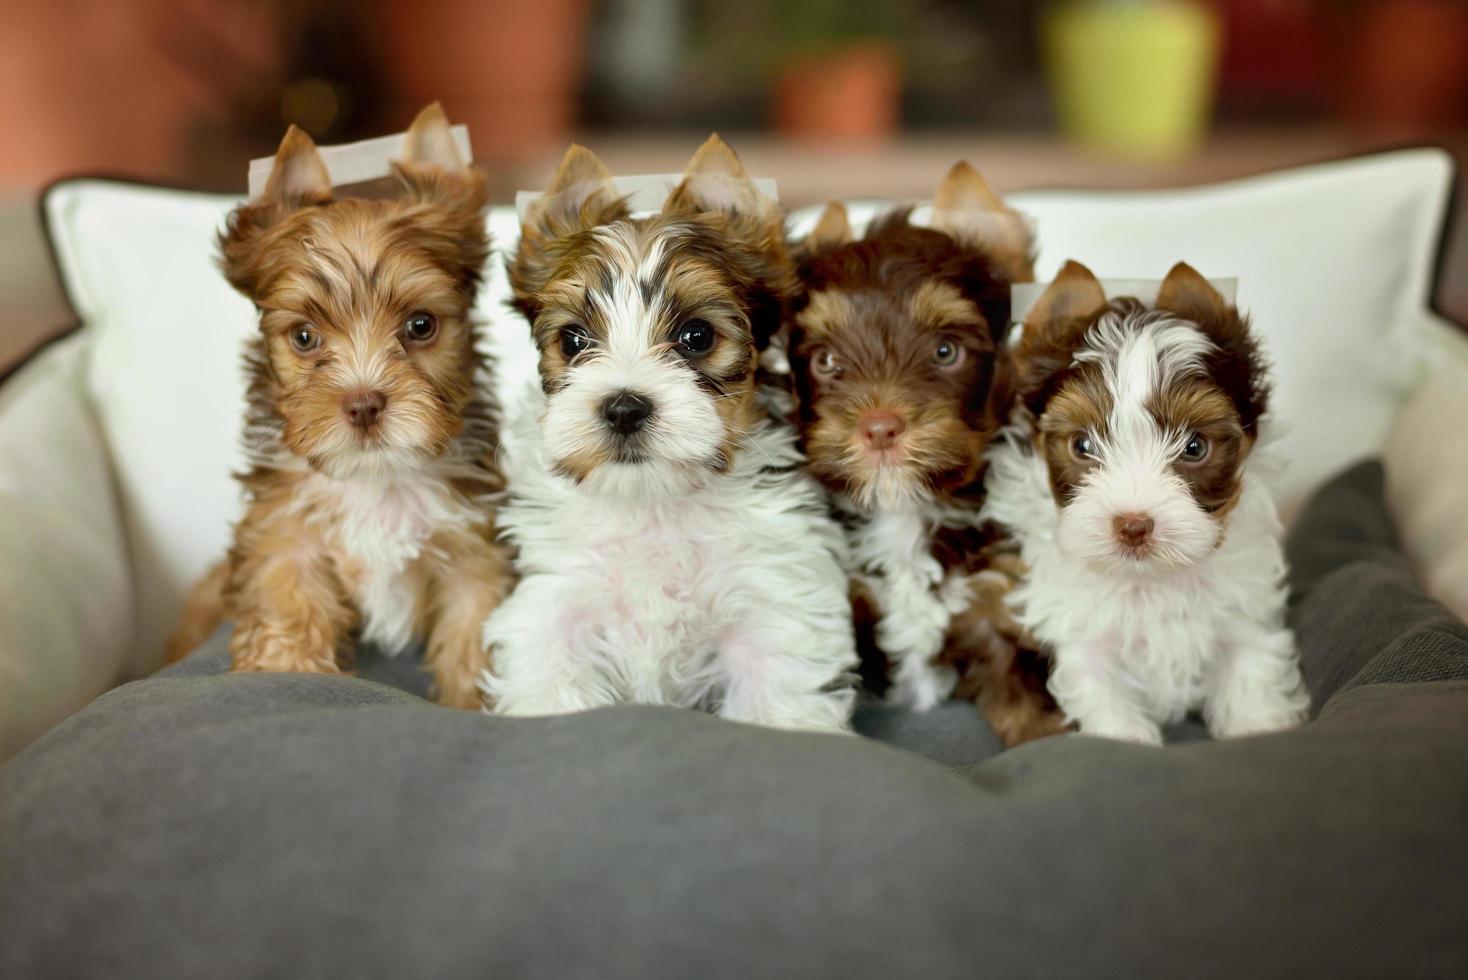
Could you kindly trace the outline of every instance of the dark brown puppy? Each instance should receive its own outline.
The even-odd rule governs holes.
[[[888,698],[925,711],[955,690],[975,700],[1006,745],[1061,730],[1059,720],[1044,689],[1042,666],[1007,609],[1003,599],[1022,571],[1011,547],[977,517],[983,498],[984,453],[1003,420],[996,407],[1005,403],[995,369],[1009,315],[1009,286],[1032,279],[1030,228],[1021,216],[1005,207],[971,166],[959,162],[937,188],[930,228],[914,225],[906,208],[877,219],[862,239],[853,238],[844,208],[834,202],[799,248],[802,293],[786,336],[798,419],[812,472],[824,483],[847,524],[853,556],[859,620],[871,619],[874,643],[895,665]]]

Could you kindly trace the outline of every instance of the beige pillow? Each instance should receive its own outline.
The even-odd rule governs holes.
[[[1402,546],[1430,594],[1444,603],[1458,616],[1468,621],[1468,336],[1445,324],[1437,338],[1432,370],[1400,410],[1384,447],[1387,501],[1396,522]]]

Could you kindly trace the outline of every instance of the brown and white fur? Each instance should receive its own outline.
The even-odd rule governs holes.
[[[505,436],[511,496],[502,518],[519,551],[520,587],[485,625],[485,640],[497,653],[483,685],[497,712],[554,715],[627,700],[706,708],[730,719],[793,728],[843,731],[853,705],[854,646],[838,528],[827,516],[819,487],[804,474],[791,429],[769,418],[754,384],[759,353],[779,325],[795,283],[778,206],[759,193],[728,146],[714,136],[699,150],[659,214],[633,218],[601,163],[581,146],[569,150],[548,190],[525,214],[520,245],[509,271],[516,305],[527,317],[539,352],[543,401]]]
[[[223,273],[258,308],[260,331],[245,355],[249,378],[245,440],[251,468],[240,476],[249,501],[225,563],[201,582],[170,645],[173,657],[187,652],[222,620],[233,620],[230,648],[233,670],[337,673],[357,637],[394,652],[422,638],[437,700],[462,709],[480,707],[477,679],[487,663],[479,627],[512,586],[509,553],[495,538],[491,498],[503,488],[496,466],[497,421],[471,311],[489,246],[482,213],[486,200],[484,175],[461,161],[442,110],[434,103],[414,120],[396,171],[403,189],[396,200],[333,199],[326,167],[310,138],[293,126],[285,136],[263,196],[234,210],[220,239]]]
[[[791,321],[788,348],[803,439],[812,471],[827,486],[848,527],[858,605],[876,607],[875,643],[894,664],[888,699],[924,711],[949,696],[963,672],[962,694],[976,699],[991,725],[1008,745],[1061,729],[1044,687],[1043,664],[1027,646],[1002,599],[1021,570],[1013,548],[980,519],[984,452],[1001,423],[994,406],[996,350],[1008,323],[1010,284],[1031,280],[1031,233],[1023,217],[1005,207],[971,166],[961,162],[940,182],[929,228],[913,225],[905,208],[878,218],[859,241],[853,238],[844,208],[834,202],[801,247],[802,299]]]
[[[1013,357],[1016,395],[1012,429],[991,454],[986,513],[1016,533],[1030,576],[1012,596],[1022,621],[1052,652],[1051,692],[1080,732],[1156,744],[1162,740],[1160,726],[1198,707],[1215,737],[1285,729],[1301,720],[1308,706],[1292,635],[1285,626],[1284,562],[1275,507],[1253,464],[1268,393],[1267,371],[1246,319],[1191,267],[1180,263],[1167,275],[1153,310],[1130,298],[1107,302],[1103,288],[1084,266],[1069,262],[1027,317]]]

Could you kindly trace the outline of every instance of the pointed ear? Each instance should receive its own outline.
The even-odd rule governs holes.
[[[801,243],[800,252],[805,255],[812,255],[839,247],[852,241],[854,237],[846,208],[840,201],[832,200],[827,204],[816,225]]]
[[[464,168],[468,162],[463,160],[453,137],[449,121],[440,102],[435,101],[419,112],[405,133],[402,162],[406,164],[424,164],[438,167],[445,170],[456,170]]]
[[[557,240],[591,228],[628,218],[631,213],[624,198],[617,194],[612,176],[600,159],[584,146],[572,144],[563,157],[546,191],[529,205],[521,222],[521,235],[515,256],[508,266],[510,283],[523,312],[532,315],[528,302],[550,279],[554,263],[551,246]]]
[[[292,124],[288,129],[277,151],[273,169],[258,202],[293,208],[313,204],[325,203],[331,199],[331,181],[326,165],[310,136]]]
[[[415,203],[477,216],[488,205],[487,174],[464,160],[453,138],[450,123],[440,103],[434,102],[420,112],[405,134],[401,158],[392,165],[402,185],[405,199]]]
[[[741,223],[749,222],[766,234],[771,226],[781,227],[783,219],[778,203],[763,195],[747,174],[736,154],[717,134],[713,134],[698,149],[690,161],[682,181],[670,194],[663,207],[665,214],[682,215],[715,212],[737,219]]]
[[[541,243],[628,217],[630,212],[623,199],[617,195],[612,176],[600,159],[584,146],[573,144],[563,157],[546,191],[529,205],[522,223],[522,240]]]
[[[1215,345],[1215,350],[1207,356],[1209,373],[1234,402],[1245,432],[1252,437],[1257,435],[1257,422],[1267,406],[1270,390],[1266,359],[1250,329],[1248,320],[1232,305],[1194,268],[1180,261],[1169,271],[1160,288],[1155,308],[1176,314],[1196,324]]]
[[[228,280],[240,291],[253,298],[259,279],[259,246],[266,233],[298,209],[329,203],[332,199],[329,173],[313,141],[304,131],[292,125],[288,129],[277,151],[272,171],[260,196],[236,208],[229,216],[219,239],[222,268]]]
[[[1072,260],[1067,262],[1026,315],[1020,340],[1011,352],[1012,375],[1011,385],[1019,396],[1029,402],[1043,387],[1046,379],[1069,364],[1079,334],[1107,304],[1104,288],[1086,266]],[[1035,412],[1040,406],[1030,405]]]
[[[1025,336],[1040,336],[1071,320],[1089,319],[1107,304],[1104,288],[1091,271],[1081,263],[1069,259],[1025,316]]]
[[[1178,262],[1168,273],[1160,288],[1155,307],[1182,315],[1192,321],[1204,324],[1229,316],[1231,306],[1205,277],[1185,262]]]
[[[1033,282],[1033,235],[1024,217],[1004,204],[974,167],[964,160],[953,166],[940,183],[935,193],[931,223],[933,227],[985,253],[1012,282]]]

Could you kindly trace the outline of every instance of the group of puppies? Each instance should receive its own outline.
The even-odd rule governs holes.
[[[877,219],[859,238],[836,203],[804,239],[788,240],[784,217],[718,136],[705,142],[657,214],[635,215],[596,156],[573,145],[545,193],[529,204],[508,270],[514,303],[539,351],[539,389],[502,416],[472,311],[488,253],[485,176],[462,159],[436,103],[407,131],[394,199],[336,199],[319,152],[299,129],[286,134],[264,193],[233,211],[220,240],[224,275],[258,307],[260,332],[248,346],[247,507],[227,558],[195,588],[171,647],[183,655],[228,619],[234,670],[341,672],[359,640],[397,651],[419,642],[440,703],[513,715],[558,714],[630,700],[700,708],[730,719],[787,728],[847,731],[862,676],[891,701],[923,711],[955,695],[973,700],[1007,745],[1068,729],[1155,744],[1163,724],[1197,708],[1218,737],[1295,725],[1309,706],[1284,616],[1284,566],[1274,505],[1249,464],[1269,386],[1248,322],[1199,274],[1180,262],[1151,304],[1111,299],[1087,269],[1070,262],[1010,334],[1012,285],[1033,280],[1031,227],[962,162],[942,180],[923,226],[902,209]],[[509,310],[494,329],[524,329]]]

